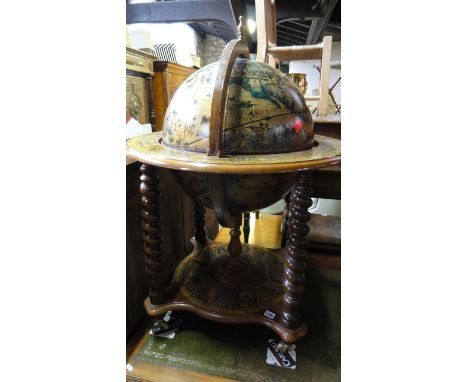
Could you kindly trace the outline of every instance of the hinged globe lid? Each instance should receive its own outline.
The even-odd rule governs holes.
[[[241,18],[239,39],[231,40],[226,46],[218,62],[207,66],[192,74],[176,91],[166,112],[163,131],[136,137],[127,141],[128,156],[148,164],[195,174],[196,179],[210,174],[208,183],[194,180],[193,184],[209,184],[210,197],[214,199],[218,220],[227,222],[227,217],[219,215],[232,200],[224,191],[229,188],[235,192],[237,187],[228,187],[224,178],[228,173],[237,176],[255,174],[254,184],[263,183],[258,174],[265,174],[275,178],[278,173],[290,173],[339,164],[341,159],[339,140],[314,135],[312,116],[299,89],[281,72],[263,63],[249,60],[250,54],[245,38],[245,27]],[[276,197],[271,187],[266,186],[267,192]],[[281,185],[287,187],[287,182],[278,178]],[[243,206],[241,211],[251,211],[247,207]],[[255,189],[248,181],[248,188]],[[251,200],[263,200],[257,196]]]
[[[222,149],[225,154],[260,154],[281,153],[311,149],[313,145],[313,123],[311,114],[302,95],[289,78],[278,70],[266,64],[244,58],[236,58],[229,78],[221,141]],[[162,142],[167,146],[183,150],[207,152],[209,147],[210,124],[213,96],[219,65],[219,61],[204,67],[193,74],[177,89],[167,109],[164,121]]]

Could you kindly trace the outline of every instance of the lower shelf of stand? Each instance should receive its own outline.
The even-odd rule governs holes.
[[[203,318],[214,321],[231,324],[245,324],[249,323],[262,325],[268,327],[279,335],[284,342],[293,343],[303,336],[307,333],[307,327],[303,325],[296,329],[287,329],[281,322],[281,307],[272,307],[266,311],[273,312],[275,316],[272,320],[261,313],[254,314],[234,315],[221,314],[202,309],[196,306],[187,300],[182,296],[179,295],[171,301],[156,306],[151,304],[148,298],[145,301],[145,307],[148,314],[152,316],[158,316],[163,314],[168,311],[187,311],[195,314]]]
[[[235,277],[230,277],[229,269],[233,266],[228,260],[229,256],[226,243],[212,243],[195,250],[179,264],[175,272],[174,279],[168,290],[167,300],[157,305],[151,304],[148,297],[145,302],[146,311],[151,316],[161,315],[170,310],[175,311],[179,310],[188,311],[206,319],[223,323],[236,324],[252,323],[266,326],[277,333],[285,342],[292,343],[306,334],[307,329],[305,325],[292,329],[286,327],[282,320],[282,314],[285,309],[282,302],[283,292],[282,282],[283,274],[283,255],[281,250],[264,248],[252,245],[243,244],[243,250],[239,259],[240,267],[236,268]]]

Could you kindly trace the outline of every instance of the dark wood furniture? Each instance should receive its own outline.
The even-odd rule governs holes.
[[[254,323],[264,325],[275,331],[285,343],[292,343],[306,334],[307,329],[301,319],[300,307],[304,291],[305,251],[304,246],[311,201],[313,176],[311,170],[341,163],[339,141],[334,139],[316,136],[319,146],[298,152],[286,153],[282,152],[263,156],[245,155],[238,161],[235,156],[225,157],[223,141],[225,106],[228,88],[227,83],[237,57],[250,57],[241,29],[241,38],[228,43],[222,54],[214,86],[209,125],[208,155],[184,149],[174,150],[161,143],[161,132],[132,138],[127,142],[128,156],[141,162],[142,221],[145,261],[149,287],[149,296],[145,301],[146,312],[151,316],[158,316],[170,310],[182,310],[189,311],[207,319],[227,323]],[[198,178],[193,184],[183,186],[187,191],[190,186],[196,186],[194,210],[195,222],[194,251],[179,263],[174,274],[167,272],[167,253],[163,247],[161,216],[163,193],[158,191],[164,169],[172,169],[180,180]],[[267,191],[273,199],[286,191],[279,187],[274,187],[270,180],[287,179],[289,185],[296,184],[291,194],[286,247],[280,250],[267,249],[246,244],[240,242],[242,211],[259,208],[262,202],[257,201],[260,190],[271,184]],[[208,241],[204,229],[202,208],[198,203],[212,206],[220,224],[231,229],[229,245]],[[241,182],[248,179],[249,187],[241,188]]]
[[[153,105],[153,62],[156,58],[150,54],[138,50],[127,47],[126,50],[126,115],[128,119],[129,115],[142,124],[150,123],[153,131],[155,131],[155,113]]]
[[[170,310],[186,310],[211,320],[228,323],[255,323],[265,325],[272,329],[286,342],[294,342],[307,333],[305,325],[301,324],[300,305],[303,292],[303,277],[305,266],[305,236],[308,231],[309,214],[307,210],[311,203],[312,187],[312,173],[306,169],[340,163],[339,142],[331,138],[315,137],[321,143],[298,162],[298,153],[291,154],[295,161],[278,161],[273,153],[267,158],[271,162],[265,163],[265,157],[252,156],[241,163],[220,162],[218,158],[197,153],[180,151],[180,156],[160,143],[161,132],[130,139],[127,143],[129,156],[144,163],[141,167],[141,184],[146,265],[149,281],[149,296],[145,301],[146,312],[154,317]],[[160,219],[161,209],[168,204],[160,199],[168,196],[159,192],[161,179],[167,168],[176,170],[182,168],[187,172],[218,174],[266,174],[301,171],[291,198],[287,247],[280,250],[256,249],[247,245],[239,255],[240,218],[224,225],[231,228],[231,242],[227,245],[212,243],[204,240],[201,221],[195,224],[195,250],[178,265],[175,278],[165,270],[168,257],[161,244],[163,240]],[[196,291],[198,297],[204,298],[203,274],[210,271],[212,251],[234,257],[232,261],[242,260],[237,264],[228,264],[227,270],[240,264],[239,270],[233,273],[237,278],[226,272],[226,261],[213,269],[215,278],[228,284],[229,288],[242,288],[242,293],[250,293],[252,286],[247,282],[243,288],[244,277],[252,282],[252,266],[243,267],[256,252],[261,258],[261,274],[274,275],[280,283],[271,282],[269,286],[274,294],[274,301],[268,300],[265,306],[254,307],[254,311],[246,312],[234,306],[230,313],[192,300],[190,294]],[[218,290],[218,303],[230,305],[226,290]],[[215,203],[215,210],[218,220],[223,220],[228,210],[219,207],[220,203]],[[193,264],[205,264],[209,268],[194,271]],[[215,190],[211,194],[223,199],[222,189]],[[200,215],[197,211],[199,207],[195,204],[195,216]],[[169,188],[168,193],[174,192]]]
[[[329,267],[336,268],[341,268],[341,217],[312,214],[307,224],[309,229],[304,246],[306,249],[319,249],[325,251],[321,258],[316,264]],[[313,186],[312,197],[339,200],[341,199],[341,170],[340,166],[334,166],[321,169],[313,172]],[[290,193],[284,196],[285,206],[281,227],[281,245],[284,246],[288,238],[288,230],[289,208],[291,200]]]
[[[147,287],[146,274],[144,270],[143,243],[141,240],[142,233],[141,226],[141,215],[139,185],[139,164],[136,162],[126,166],[126,337],[127,342],[133,334],[135,330],[145,317],[143,302],[147,294]]]
[[[340,166],[329,167],[323,168],[313,172],[313,176],[314,180],[313,185],[312,197],[319,198],[341,200],[341,170]],[[283,214],[283,221],[281,229],[282,231],[282,245],[286,244],[287,236],[288,218],[289,214],[290,194],[286,194],[284,198],[286,205]],[[322,225],[328,219],[324,217],[321,221]],[[336,222],[331,224],[336,225]]]
[[[164,61],[154,61],[153,65],[154,73],[154,80],[153,85],[154,89],[153,94],[153,99],[156,115],[156,127],[154,131],[158,131],[162,130],[166,109],[174,93],[183,81],[196,71],[196,69]]]
[[[341,113],[340,115],[314,116],[314,130],[316,134],[332,137],[337,139],[341,139]]]
[[[323,249],[339,253],[341,248],[341,218],[338,216],[326,216],[318,214],[312,214],[308,222],[309,231],[306,237],[306,246],[309,248],[314,248]]]
[[[158,316],[169,310],[185,310],[211,320],[228,323],[255,323],[265,325],[275,331],[285,342],[290,343],[305,335],[307,330],[300,320],[300,306],[302,298],[306,253],[304,247],[308,226],[309,214],[307,210],[311,204],[312,180],[312,172],[301,172],[291,198],[287,247],[280,250],[271,250],[256,248],[249,249],[249,256],[262,257],[262,271],[277,278],[284,271],[283,289],[268,278],[262,287],[271,288],[266,292],[276,294],[272,305],[267,304],[263,309],[250,312],[238,306],[231,309],[227,289],[219,288],[217,301],[221,304],[216,307],[203,306],[205,299],[203,279],[205,272],[215,272],[213,277],[231,288],[244,288],[243,292],[247,293],[255,279],[256,266],[251,270],[248,260],[244,261],[239,255],[246,250],[241,247],[239,226],[234,225],[230,230],[231,240],[228,246],[220,244],[213,250],[217,253],[223,252],[232,256],[232,263],[227,265],[221,262],[210,268],[203,269],[204,263],[208,267],[216,262],[209,258],[212,252],[213,244],[206,240],[202,229],[204,225],[201,215],[197,211],[200,207],[195,204],[193,214],[197,217],[195,227],[195,251],[178,265],[175,276],[168,272],[166,264],[171,257],[166,256],[162,244],[161,207],[166,204],[159,200],[164,195],[158,191],[160,180],[159,172],[164,170],[154,166],[150,157],[143,159],[141,179],[143,231],[146,265],[149,284],[149,296],[145,301],[145,309],[150,316]],[[196,294],[197,303],[186,295],[192,292]],[[220,311],[227,303],[230,313]],[[239,267],[238,272],[227,272],[233,267]],[[232,171],[239,172],[239,166],[233,166]],[[278,164],[285,169],[289,164]],[[339,159],[330,157],[330,163]],[[284,270],[281,269],[284,260]]]
[[[218,224],[212,210],[198,209],[196,218],[192,214],[193,201],[188,197],[170,174],[169,170],[162,169],[159,173],[160,178],[156,192],[161,194],[159,212],[162,217],[162,223],[160,227],[160,237],[166,252],[170,254],[164,264],[164,273],[172,273],[179,261],[192,251],[193,247],[191,240],[194,230],[194,221],[202,215],[206,224],[204,228],[206,235],[209,239],[214,239],[218,231]],[[142,211],[141,205],[140,182],[141,175],[140,170],[141,163],[135,162],[127,165],[126,172],[127,179],[126,230],[126,269],[127,329],[127,341],[145,316],[143,303],[148,293],[147,275],[144,266],[144,244],[141,239],[143,233],[141,221]]]

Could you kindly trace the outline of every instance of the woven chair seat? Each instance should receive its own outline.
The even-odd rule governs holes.
[[[280,61],[310,60],[315,59],[320,59],[322,55],[322,44],[318,44],[314,45],[293,46],[277,47],[272,47],[268,48],[268,53]]]

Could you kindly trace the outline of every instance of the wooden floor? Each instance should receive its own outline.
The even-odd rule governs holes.
[[[280,248],[281,240],[281,232],[280,234],[281,227],[282,215],[277,215],[261,214],[259,219],[255,219],[255,213],[250,213],[250,225],[249,244],[256,244],[256,245],[271,249]],[[230,228],[221,228],[216,237],[215,241],[222,242],[229,242],[230,238],[229,232]],[[244,242],[243,225],[241,228],[242,233],[240,239],[243,244]]]
[[[260,218],[256,219],[254,213],[250,213],[250,225],[249,244],[253,244],[268,248],[275,249],[281,247],[281,228],[282,216],[280,215],[260,214]],[[309,252],[306,258],[306,262],[308,266],[311,266],[334,269],[341,269],[341,256],[331,256],[326,251],[314,250],[313,252]],[[230,228],[221,228],[215,240],[219,242],[229,242],[230,238],[229,232]],[[243,226],[241,229],[242,233],[240,239],[243,244],[244,242]]]

